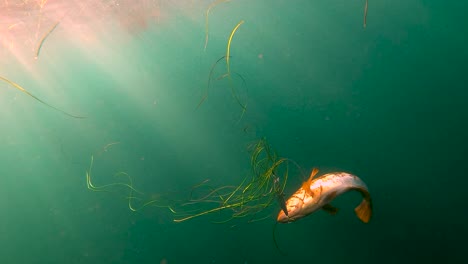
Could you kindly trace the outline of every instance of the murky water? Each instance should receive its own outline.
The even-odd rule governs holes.
[[[466,158],[466,80],[465,68],[467,35],[462,33],[465,3],[428,1],[369,1],[367,27],[363,27],[365,1],[188,1],[88,1],[5,1],[0,1],[0,178],[0,263],[15,263],[405,263],[435,261],[462,263],[461,240],[466,233],[463,187]],[[333,217],[322,210],[290,224],[277,224],[275,245],[272,232],[280,208],[274,194],[292,195],[316,166],[321,174],[342,170],[357,175],[367,184],[375,207],[370,224],[361,223],[352,210],[362,200],[358,192],[345,193],[332,202],[340,210]],[[274,158],[258,166],[260,159],[252,159],[252,146],[264,138],[277,157],[288,159],[270,174]],[[252,160],[260,172],[253,182]]]

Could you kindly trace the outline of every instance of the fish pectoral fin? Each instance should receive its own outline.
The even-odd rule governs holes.
[[[332,215],[335,215],[338,211],[339,209],[335,207],[334,207],[330,204],[325,204],[322,208],[323,210]]]

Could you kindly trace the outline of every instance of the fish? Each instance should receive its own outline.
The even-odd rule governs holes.
[[[345,172],[337,172],[325,174],[315,179],[319,169],[314,168],[308,180],[304,182],[300,188],[286,201],[287,214],[282,209],[277,216],[277,222],[282,223],[289,223],[305,217],[321,209],[333,215],[337,213],[338,209],[330,204],[335,198],[344,193],[350,191],[357,191],[362,194],[363,200],[354,210],[357,216],[362,222],[367,223],[370,221],[372,214],[372,200],[367,185],[358,177],[352,174]]]

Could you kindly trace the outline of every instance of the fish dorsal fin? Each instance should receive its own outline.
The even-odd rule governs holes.
[[[312,180],[319,171],[317,168],[313,168],[313,169],[310,176],[309,180],[311,183]]]
[[[313,168],[313,169],[310,176],[308,180],[303,183],[302,187],[305,191],[308,194],[312,196],[312,191],[311,193],[310,186],[311,184],[313,179],[318,172],[319,170],[317,168]]]

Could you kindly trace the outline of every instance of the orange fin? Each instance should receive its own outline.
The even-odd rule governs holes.
[[[313,198],[313,193],[310,189],[310,183],[309,181],[305,181],[304,183],[303,181],[302,188],[304,189],[305,193],[309,195]]]
[[[313,168],[313,169],[309,178],[309,179],[302,184],[302,188],[304,189],[306,193],[313,197],[313,194],[310,189],[310,186],[314,177],[318,172],[319,170],[317,168]]]
[[[367,223],[369,222],[372,215],[372,204],[370,199],[365,199],[354,209],[357,216],[362,222]]]
[[[310,176],[309,181],[310,182],[315,176],[319,171],[317,168],[313,168],[313,169]]]
[[[322,208],[324,211],[332,215],[334,215],[338,212],[338,208],[334,207],[333,206],[329,204],[325,204]]]

